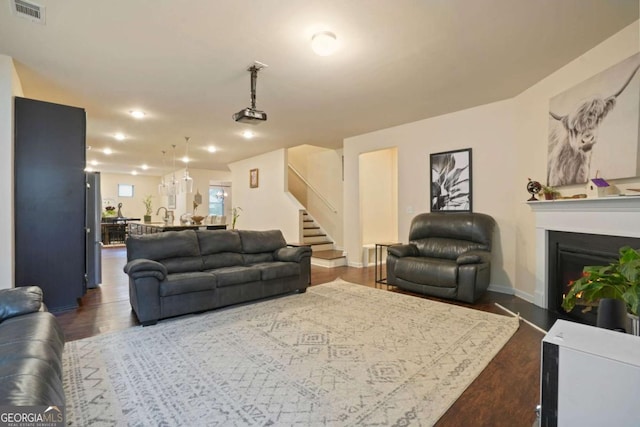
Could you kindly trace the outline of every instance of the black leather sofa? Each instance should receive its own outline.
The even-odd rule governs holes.
[[[311,249],[307,247],[288,247],[280,230],[259,231],[245,230],[183,230],[129,237],[126,242],[128,262],[123,270],[129,275],[129,289],[131,305],[142,325],[156,324],[159,319],[208,310],[294,291],[305,292],[310,280],[310,263]]]
[[[411,224],[408,244],[388,247],[387,266],[387,283],[403,289],[436,297],[452,299],[470,303],[475,302],[487,289],[490,283],[491,261],[491,249],[495,220],[488,215],[479,213],[423,213],[415,217]]]
[[[66,403],[62,382],[62,364],[61,359],[64,346],[64,335],[54,316],[48,312],[42,302],[42,290],[35,286],[0,290],[0,406],[62,406]]]

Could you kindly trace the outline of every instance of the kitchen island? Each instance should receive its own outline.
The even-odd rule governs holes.
[[[142,223],[144,222],[129,222],[128,227],[128,235],[136,235],[149,234],[170,231],[193,230],[223,230],[227,228],[227,224],[208,224],[176,225],[166,225],[162,222]]]

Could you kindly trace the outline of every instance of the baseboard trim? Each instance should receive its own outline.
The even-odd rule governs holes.
[[[502,285],[490,284],[488,288],[489,292],[490,291],[511,295],[515,295],[515,291],[513,287],[507,286]]]

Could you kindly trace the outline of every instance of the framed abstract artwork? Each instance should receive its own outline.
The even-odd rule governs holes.
[[[471,148],[458,150],[431,154],[430,159],[431,203],[431,212],[449,211],[462,212],[472,212],[472,152]]]

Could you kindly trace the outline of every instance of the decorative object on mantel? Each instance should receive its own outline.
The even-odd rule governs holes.
[[[544,196],[545,200],[554,200],[560,197],[560,193],[558,190],[551,186],[546,185],[542,185],[542,192]]]
[[[549,124],[547,178],[548,185],[559,186],[587,183],[591,170],[599,170],[610,179],[633,177],[637,175],[639,144],[638,130],[640,122],[640,93],[637,86],[640,66],[640,54],[635,54],[616,65],[596,75],[552,98],[549,105]],[[593,150],[600,137],[603,141],[601,149]]]
[[[583,199],[587,198],[587,195],[583,193],[579,193],[581,194],[576,194],[569,196],[556,197],[556,199],[561,199],[565,200],[572,199]]]
[[[586,188],[586,192],[588,197],[602,197],[606,196],[607,187],[610,187],[610,185],[607,181],[602,178],[597,177],[601,171],[596,171],[596,177],[587,181]]]
[[[534,181],[529,178],[528,177],[527,190],[531,195],[531,197],[526,201],[535,201],[539,200],[535,197],[542,189],[542,185],[537,181]]]
[[[569,283],[570,287],[569,292],[563,296],[562,306],[568,313],[576,306],[584,306],[583,312],[589,311],[598,304],[602,298],[612,298],[624,301],[628,312],[634,326],[634,335],[638,335],[638,313],[640,302],[640,252],[630,247],[622,247],[620,251],[619,259],[606,266],[585,266],[581,277]]]

